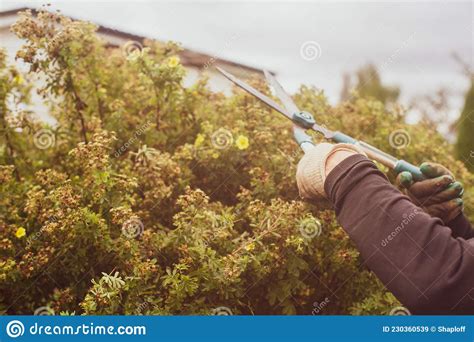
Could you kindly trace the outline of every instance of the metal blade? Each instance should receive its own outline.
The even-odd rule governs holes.
[[[287,110],[292,113],[300,112],[299,108],[296,105],[288,93],[284,89],[274,76],[266,70],[263,70],[268,83],[271,85]],[[321,133],[327,138],[334,134],[332,131],[323,126],[316,124],[314,124],[312,128],[313,130]]]
[[[300,112],[299,108],[296,105],[293,101],[289,94],[287,94],[283,87],[281,85],[277,80],[271,73],[266,70],[264,70],[264,74],[269,85],[274,89],[277,96],[281,101],[285,107],[287,111],[291,113]]]
[[[273,100],[268,97],[252,87],[246,83],[237,78],[231,74],[225,71],[221,67],[216,67],[217,70],[222,73],[225,77],[238,86],[242,89],[254,96],[275,110],[279,112],[285,116],[292,121],[292,113],[291,113],[284,109],[278,104]]]

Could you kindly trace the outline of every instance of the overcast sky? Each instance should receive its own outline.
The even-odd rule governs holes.
[[[282,84],[291,91],[295,91],[301,84],[315,85],[325,90],[331,101],[336,102],[339,98],[343,72],[353,72],[364,63],[373,62],[381,68],[383,81],[388,84],[399,85],[402,90],[402,101],[406,102],[414,96],[432,93],[441,87],[447,87],[454,95],[451,99],[456,112],[462,105],[462,94],[467,90],[468,82],[451,55],[455,51],[473,66],[473,6],[471,1],[460,2],[442,1],[367,2],[357,1],[318,1],[308,2],[286,1],[81,1],[64,1],[49,1],[54,9],[59,9],[67,15],[126,31],[164,40],[176,40],[186,47],[257,67],[264,67],[276,72]],[[1,10],[24,6],[40,5],[45,2],[0,0]],[[314,49],[315,55],[305,55],[303,45]]]

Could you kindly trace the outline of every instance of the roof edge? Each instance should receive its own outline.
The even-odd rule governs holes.
[[[212,55],[195,50],[187,48],[183,46],[183,51],[179,54],[184,56],[184,61],[189,65],[201,68],[205,68],[211,60],[223,64],[231,66],[231,67],[240,68],[256,73],[262,73],[263,69],[228,60]],[[123,31],[109,27],[90,21],[91,22],[97,25],[99,33],[113,35],[127,39],[137,41],[142,43],[146,40],[152,40],[161,41],[161,40]],[[36,14],[40,11],[38,9],[30,7],[20,7],[18,8],[0,12],[0,18],[18,14],[18,12],[29,10]],[[205,63],[192,62],[189,57],[192,57],[199,59],[206,59]],[[89,20],[79,19],[65,14],[64,15],[74,20],[85,21]],[[192,53],[192,56],[188,55]]]

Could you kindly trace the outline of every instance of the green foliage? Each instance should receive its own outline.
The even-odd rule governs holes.
[[[387,314],[397,303],[361,261],[359,255],[327,206],[307,204],[299,200],[294,178],[296,164],[301,154],[292,138],[289,123],[238,89],[229,97],[207,91],[205,79],[186,89],[182,84],[185,71],[176,58],[179,48],[174,44],[146,43],[144,49],[128,54],[126,50],[109,47],[94,34],[95,27],[88,23],[74,22],[55,14],[41,13],[35,18],[27,11],[12,29],[27,42],[17,55],[32,69],[26,78],[5,64],[5,54],[0,55],[1,122],[0,179],[0,309],[11,314],[30,314],[39,307],[48,307],[60,314],[212,314],[224,309],[239,314]],[[451,146],[427,124],[408,126],[403,123],[403,112],[396,109],[388,112],[380,102],[362,98],[334,107],[329,106],[323,92],[303,86],[294,97],[300,106],[314,113],[321,123],[347,132],[417,164],[427,159],[447,164],[464,183],[467,210],[472,208],[473,179],[461,162],[453,159]],[[30,79],[37,76],[44,78],[40,91],[59,125],[52,128],[35,121],[27,108]],[[407,130],[413,140],[406,148],[397,150],[389,144],[390,133],[397,129]],[[267,93],[262,81],[252,80],[256,87]]]
[[[369,64],[360,68],[356,73],[356,85],[351,85],[351,80],[349,75],[345,75],[345,83],[342,92],[342,100],[348,100],[351,98],[350,93],[352,86],[354,89],[360,97],[376,99],[384,104],[393,103],[399,98],[400,90],[398,87],[386,86],[382,84],[380,75],[374,64]]]
[[[458,128],[458,133],[456,145],[456,154],[459,159],[464,161],[466,166],[470,171],[474,171],[474,101],[474,81],[471,81],[471,86],[469,90],[466,95],[464,107],[462,112],[457,126]]]

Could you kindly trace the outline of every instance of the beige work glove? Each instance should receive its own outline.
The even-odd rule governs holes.
[[[344,151],[366,155],[360,147],[350,144],[340,144],[320,143],[306,153],[300,161],[297,168],[296,178],[300,196],[305,199],[311,199],[315,200],[327,198],[327,195],[324,189],[324,184],[326,179],[327,171],[326,165],[329,158],[338,151]],[[350,156],[350,154],[345,153],[346,157]]]

